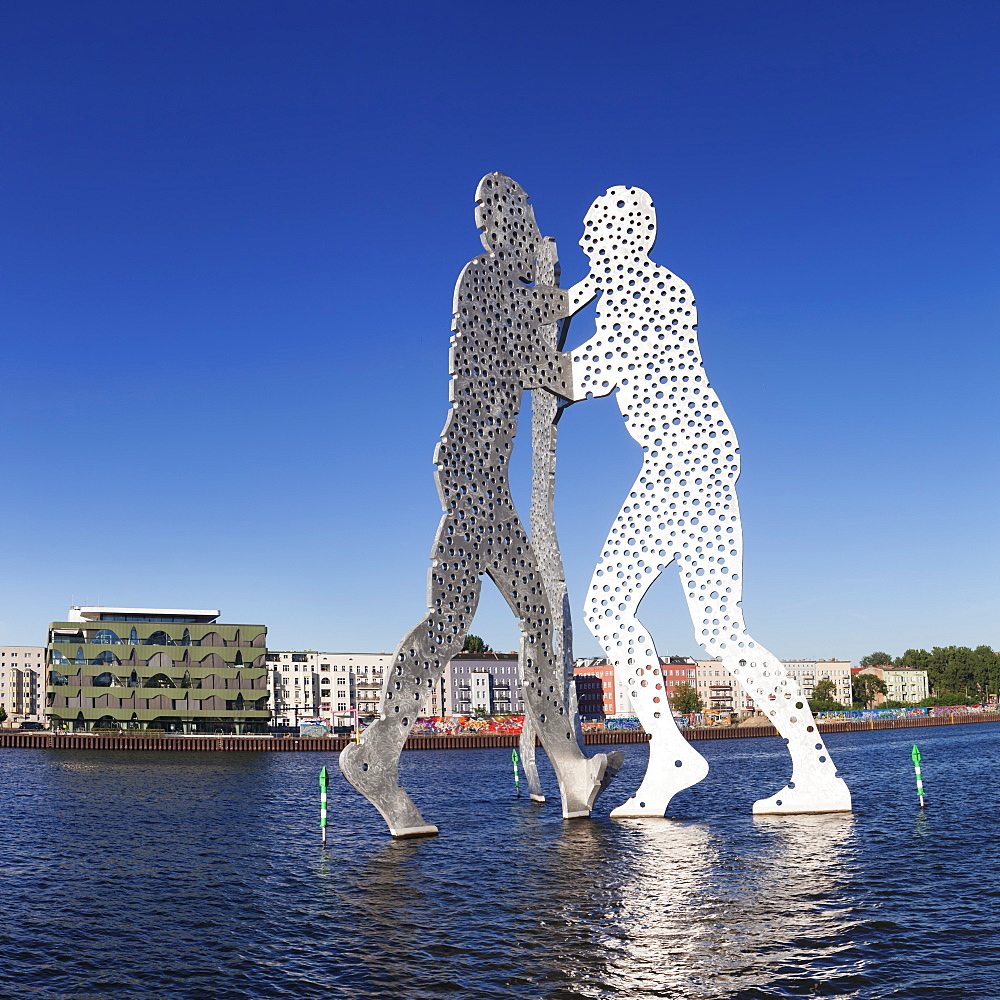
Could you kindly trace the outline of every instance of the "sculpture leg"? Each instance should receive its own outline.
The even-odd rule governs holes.
[[[812,713],[796,679],[788,674],[779,660],[747,635],[746,649],[719,651],[725,666],[785,739],[792,759],[792,776],[788,784],[774,795],[754,802],[754,814],[850,812],[852,808],[851,794],[844,780],[837,776],[836,768],[815,723]]]
[[[453,655],[461,649],[478,602],[481,585],[473,550],[455,541],[448,515],[442,521],[432,555],[433,563],[428,582],[430,615],[404,637],[397,648],[391,673],[385,677],[379,718],[366,729],[357,744],[349,744],[340,754],[339,765],[347,780],[378,809],[396,838],[436,835],[438,828],[426,822],[406,791],[399,785],[398,764],[407,737],[430,692],[447,667]]]
[[[521,734],[519,740],[519,756],[525,773],[531,801],[542,803],[546,801],[541,785],[538,773],[536,759],[536,733],[530,715],[525,713]]]
[[[708,774],[708,763],[677,728],[667,698],[659,661],[653,641],[636,615],[637,606],[659,573],[647,572],[642,550],[649,549],[648,541],[635,536],[649,533],[649,529],[620,516],[616,519],[591,582],[586,603],[586,619],[588,626],[614,666],[616,677],[625,674],[633,707],[644,729],[650,736],[648,765],[640,787],[634,795],[611,812],[611,817],[663,816],[673,796],[700,781]]]
[[[528,715],[553,766],[559,785],[564,819],[588,816],[597,798],[620,768],[623,756],[619,751],[587,758],[574,737],[574,726],[564,702],[565,680],[562,661],[553,653],[551,620],[546,607],[546,596],[527,537],[517,517],[513,514],[505,525],[504,537],[490,561],[489,574],[519,621],[521,632],[522,695]]]
[[[706,496],[700,533],[688,528],[683,534],[687,542],[679,548],[678,560],[697,639],[710,655],[720,657],[727,669],[786,741],[792,760],[792,779],[779,793],[754,803],[753,813],[851,812],[851,794],[846,784],[838,775],[797,681],[786,672],[782,663],[748,634],[740,605],[742,594],[742,564],[740,524],[736,496],[730,495],[728,507],[712,510],[711,500]]]

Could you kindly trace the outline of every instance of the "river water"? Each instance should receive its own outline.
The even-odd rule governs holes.
[[[1000,761],[1000,724],[828,735],[827,742],[855,796],[854,815],[753,819],[751,801],[774,791],[788,778],[787,754],[777,738],[697,743],[713,767],[708,779],[676,799],[669,819],[612,821],[605,814],[636,787],[645,764],[645,747],[626,746],[626,765],[591,819],[564,823],[554,802],[539,807],[514,797],[509,750],[417,751],[404,755],[403,780],[441,837],[393,843],[373,810],[341,780],[333,753],[150,753],[0,750],[3,802],[0,847],[0,995],[37,1000],[245,1000],[336,998],[754,998],[774,997],[985,998],[999,997],[1000,867],[997,772]],[[319,847],[317,772],[332,765],[330,846]],[[921,746],[928,809],[917,809],[910,752],[914,740]]]

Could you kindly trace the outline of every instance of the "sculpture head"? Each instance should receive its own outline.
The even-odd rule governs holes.
[[[656,239],[656,216],[652,199],[644,189],[615,185],[594,202],[584,219],[584,233],[579,244],[591,258],[611,259],[618,257],[630,258],[648,253]]]
[[[534,282],[534,260],[542,241],[527,194],[517,182],[502,173],[493,173],[485,176],[480,182],[477,189],[476,222],[481,231],[481,239],[485,249],[517,265],[522,281]]]

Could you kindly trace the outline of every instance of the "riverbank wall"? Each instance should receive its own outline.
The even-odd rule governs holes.
[[[195,751],[268,752],[338,752],[350,741],[345,737],[202,736],[68,734],[40,732],[0,731],[0,748],[26,748],[72,750],[115,750],[188,752]],[[818,731],[823,734],[1000,722],[1000,712],[943,716],[842,722],[817,723]],[[483,733],[454,735],[417,735],[408,738],[406,750],[489,748],[512,748],[517,746],[519,738],[516,734]],[[776,736],[776,730],[768,725],[757,726],[711,727],[685,730],[684,734],[690,741],[750,738]],[[648,742],[649,736],[640,731],[585,732],[584,743],[591,746]]]

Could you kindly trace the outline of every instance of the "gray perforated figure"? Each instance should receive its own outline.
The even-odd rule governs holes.
[[[381,812],[394,838],[436,834],[398,781],[398,760],[413,723],[454,654],[461,650],[479,599],[483,572],[492,578],[519,622],[521,631],[520,663],[526,712],[556,772],[565,818],[589,815],[598,794],[621,765],[621,752],[584,756],[565,699],[565,665],[555,646],[552,607],[536,554],[515,509],[508,482],[508,468],[522,395],[521,373],[529,366],[548,370],[545,334],[566,315],[566,294],[554,285],[536,282],[536,260],[554,260],[555,245],[542,239],[525,191],[509,177],[496,173],[485,176],[477,189],[476,217],[486,252],[466,265],[456,286],[450,368],[450,412],[435,453],[436,478],[444,514],[433,546],[428,582],[428,615],[400,641],[382,693],[380,717],[339,757],[343,774]],[[569,387],[556,383],[553,388],[565,395]]]
[[[572,382],[571,399],[605,396],[614,391],[628,431],[642,448],[643,466],[609,532],[587,594],[585,620],[620,675],[626,677],[633,705],[651,740],[648,770],[637,792],[611,816],[663,815],[672,796],[706,776],[707,764],[683,737],[674,723],[655,646],[636,614],[646,592],[670,563],[678,566],[697,640],[712,657],[718,657],[786,740],[793,760],[792,781],[776,795],[754,803],[754,813],[850,811],[851,797],[819,735],[805,697],[782,663],[748,634],[742,612],[742,536],[736,486],[741,464],[734,429],[709,381],[700,354],[694,298],[687,283],[648,257],[656,236],[656,216],[650,195],[638,188],[614,187],[591,205],[580,244],[590,259],[589,276],[568,290],[570,316],[598,297],[595,334],[559,362],[551,358],[526,385],[548,385],[564,396],[551,371]]]

